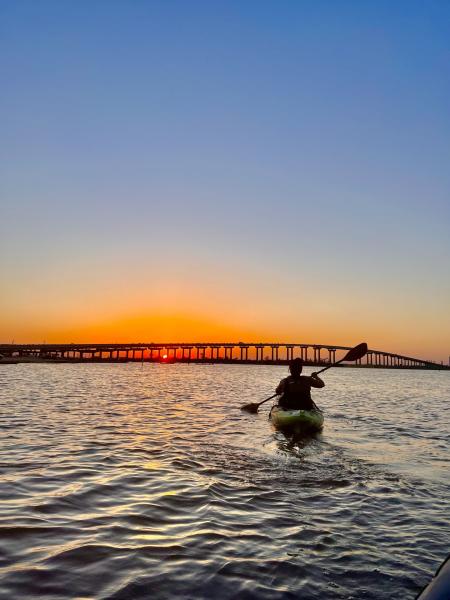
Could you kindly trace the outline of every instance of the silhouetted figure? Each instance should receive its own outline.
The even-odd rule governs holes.
[[[279,402],[279,406],[287,410],[309,410],[317,408],[312,400],[310,391],[311,387],[318,388],[323,388],[325,384],[316,373],[312,373],[311,376],[302,376],[303,361],[298,357],[290,362],[289,367],[291,375],[284,379],[282,379],[276,389],[276,393],[281,395]]]

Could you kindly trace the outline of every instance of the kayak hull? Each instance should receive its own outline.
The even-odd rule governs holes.
[[[324,419],[323,414],[317,410],[284,410],[277,406],[275,406],[271,409],[270,418],[274,426],[278,429],[311,432],[317,432],[322,430]]]
[[[441,565],[431,581],[416,598],[416,600],[448,600],[450,597],[450,554]]]

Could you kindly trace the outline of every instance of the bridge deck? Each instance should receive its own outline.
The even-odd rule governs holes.
[[[214,342],[177,342],[157,343],[144,343],[32,344],[0,344],[0,353],[6,360],[31,361],[39,360],[64,362],[179,362],[251,364],[286,364],[294,358],[299,357],[307,364],[313,366],[324,366],[336,363],[351,347],[329,344],[251,342],[224,343]],[[347,366],[395,368],[445,369],[450,367],[434,362],[369,348],[366,356],[355,363],[342,365]]]

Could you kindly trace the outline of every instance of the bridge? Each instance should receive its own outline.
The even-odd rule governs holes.
[[[0,354],[8,359],[22,361],[89,362],[152,362],[171,363],[175,362],[194,363],[273,364],[282,365],[297,357],[302,358],[306,366],[325,366],[336,363],[351,347],[327,344],[283,343],[253,342],[219,343],[178,343],[174,342],[162,343],[151,343],[73,344],[0,344]],[[377,368],[450,369],[450,367],[440,363],[373,349],[369,349],[365,357],[353,363],[343,364],[342,366]]]

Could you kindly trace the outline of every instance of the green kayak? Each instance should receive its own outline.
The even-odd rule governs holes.
[[[281,429],[288,429],[313,432],[322,430],[324,419],[323,414],[318,410],[284,410],[277,406],[274,406],[271,411],[270,416],[272,422],[275,427]]]

